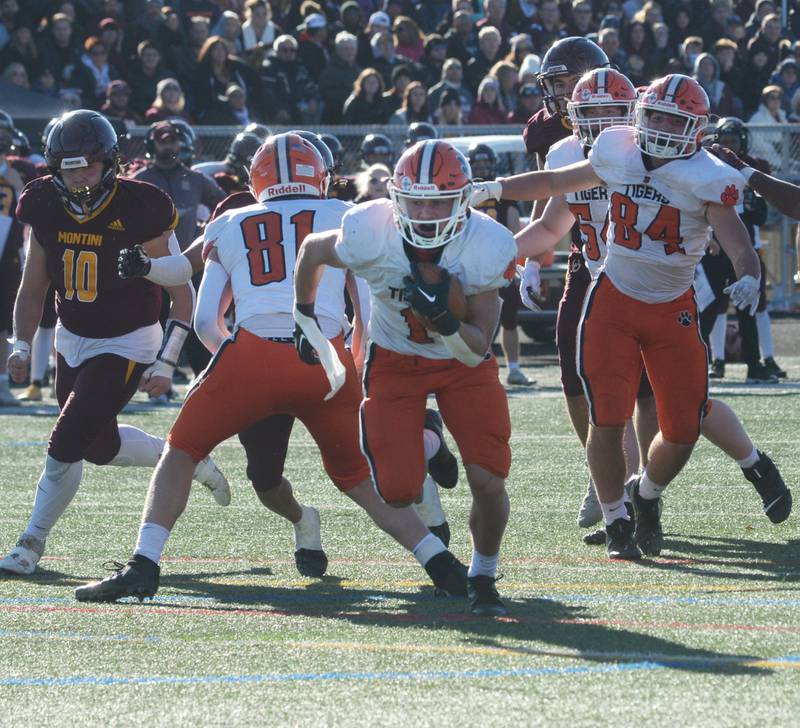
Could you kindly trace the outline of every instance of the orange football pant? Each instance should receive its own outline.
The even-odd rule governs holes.
[[[388,503],[402,503],[412,501],[420,495],[426,472],[423,444],[423,432],[427,396],[434,393],[443,420],[456,442],[465,465],[478,465],[500,477],[507,478],[511,463],[510,438],[510,420],[506,395],[498,377],[498,364],[492,355],[473,369],[455,359],[435,360],[420,356],[403,355],[380,347],[373,343],[369,349],[363,377],[364,397],[361,407],[362,450],[367,457],[378,493]]]
[[[701,420],[708,394],[707,352],[700,335],[698,316],[693,289],[666,303],[651,304],[626,296],[617,289],[605,274],[601,274],[588,291],[578,335],[577,364],[589,405],[592,424],[599,426],[623,426],[632,415],[640,379],[643,359],[655,396],[660,430],[666,441],[679,444],[692,444],[699,438]]]
[[[301,420],[318,445],[326,472],[339,489],[347,491],[370,477],[368,464],[359,449],[358,410],[361,398],[357,374],[351,355],[345,348],[342,335],[331,341],[347,370],[346,382],[330,401],[322,400],[331,389],[322,366],[310,366],[300,360],[293,345],[263,339],[240,328],[231,340],[224,342],[185,401],[167,439],[171,445],[188,453],[196,460],[202,460],[216,445],[273,414],[290,414]]]

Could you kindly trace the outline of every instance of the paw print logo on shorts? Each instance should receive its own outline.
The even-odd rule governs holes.
[[[685,327],[689,327],[692,322],[692,314],[688,311],[681,311],[678,316],[678,323]]]

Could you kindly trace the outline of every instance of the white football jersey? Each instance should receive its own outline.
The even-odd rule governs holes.
[[[609,196],[609,224],[606,239],[608,246],[605,271],[616,287],[626,295],[650,303],[668,302],[685,293],[692,285],[695,267],[705,252],[709,227],[704,213],[709,202],[734,207],[743,196],[743,177],[735,170],[703,149],[690,157],[674,160],[654,170],[648,170],[644,165],[641,151],[635,146],[633,127],[616,127],[601,131],[589,154],[589,160],[597,175],[607,184]]]
[[[403,300],[403,277],[410,275],[410,263],[404,251],[402,238],[394,222],[392,204],[388,199],[380,199],[356,206],[349,210],[342,220],[342,236],[335,250],[343,263],[366,281],[370,289],[371,309],[368,331],[369,339],[382,347],[402,354],[423,356],[432,359],[449,359],[454,357],[438,333],[425,329],[413,314],[409,304]],[[516,242],[508,229],[484,214],[472,209],[462,234],[446,246],[438,264],[459,280],[465,295],[470,296],[505,286],[508,282],[506,275],[513,271],[517,250]]]
[[[597,276],[606,256],[606,233],[608,206],[608,190],[604,185],[585,190],[566,194],[565,199],[579,226],[582,244],[582,253],[592,278]],[[546,157],[545,169],[557,169],[585,160],[583,144],[576,136],[570,135],[552,146]]]
[[[259,203],[227,211],[209,224],[204,231],[205,247],[215,246],[220,263],[230,276],[236,313],[236,323],[260,335],[292,337],[294,328],[293,312],[294,304],[293,278],[298,250],[307,234],[338,229],[350,204],[339,200],[294,199]],[[328,338],[337,335],[345,325],[344,308],[345,270],[326,267],[319,285],[315,309],[321,328]]]

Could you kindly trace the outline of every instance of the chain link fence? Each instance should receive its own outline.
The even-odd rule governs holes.
[[[771,209],[767,223],[761,228],[760,235],[764,244],[762,252],[767,267],[770,291],[770,309],[777,311],[792,311],[800,306],[800,295],[796,290],[797,256],[795,246],[796,222]],[[750,153],[769,162],[774,174],[779,178],[796,183],[800,182],[800,124],[777,125],[750,125]],[[450,139],[465,151],[475,137],[489,137],[488,141],[498,154],[498,175],[502,176],[535,168],[535,162],[525,154],[520,128],[516,125],[437,127],[441,137]],[[354,175],[361,169],[360,147],[365,135],[372,133],[383,133],[393,142],[396,157],[403,150],[407,129],[402,126],[321,126],[312,129],[319,133],[331,133],[338,137],[344,147],[343,174]],[[241,129],[236,127],[194,127],[197,134],[196,162],[224,159],[231,141]],[[126,151],[130,158],[144,155],[144,142],[148,127],[138,127],[131,130]],[[273,132],[289,131],[291,127],[270,127]]]

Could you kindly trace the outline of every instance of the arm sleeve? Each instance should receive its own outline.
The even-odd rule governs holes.
[[[215,353],[227,335],[219,325],[219,312],[220,302],[229,279],[227,273],[221,265],[213,261],[206,261],[205,270],[199,290],[194,320],[194,328],[198,337],[211,353]]]

